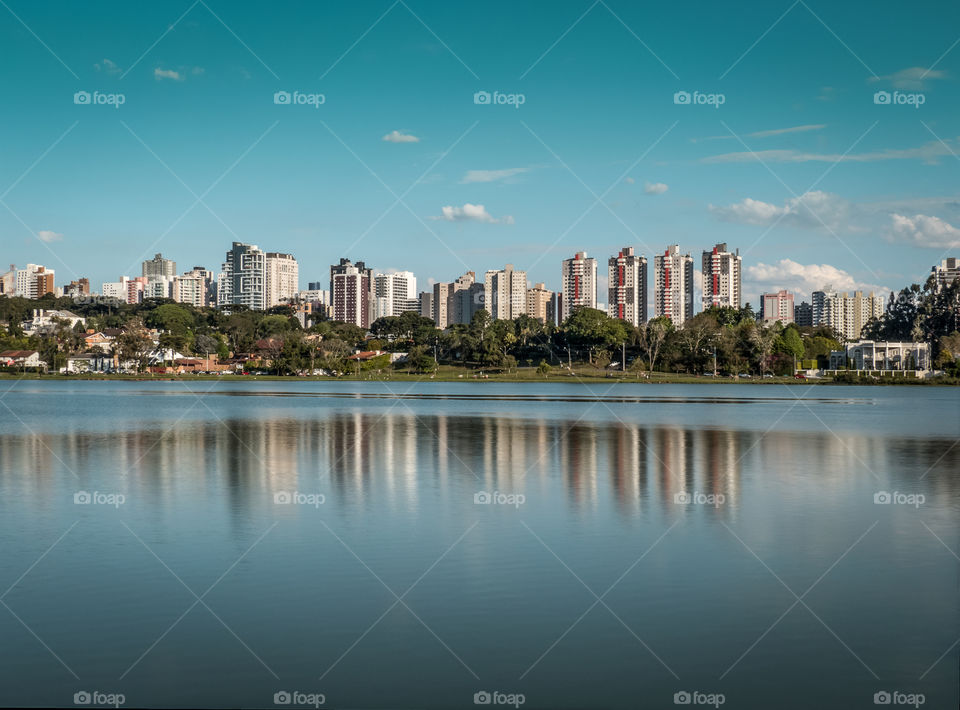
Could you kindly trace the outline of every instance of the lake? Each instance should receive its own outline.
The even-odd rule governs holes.
[[[955,389],[931,387],[323,382],[51,382],[0,382],[0,706],[125,704],[131,707],[226,707],[465,708],[483,704],[530,708],[666,708],[681,704],[734,708],[869,708],[876,701],[957,709],[960,656],[960,400]]]

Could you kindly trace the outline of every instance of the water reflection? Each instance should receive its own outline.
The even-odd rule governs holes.
[[[842,493],[865,477],[879,485],[902,485],[929,494],[956,487],[953,477],[944,474],[960,466],[960,451],[944,440],[858,434],[839,437],[829,432],[762,431],[544,419],[520,419],[498,416],[417,415],[407,411],[372,412],[357,410],[320,418],[235,418],[114,432],[91,432],[79,427],[58,433],[6,435],[0,445],[0,476],[26,500],[42,507],[46,498],[64,489],[100,485],[158,504],[225,490],[234,511],[262,505],[265,495],[284,490],[321,491],[345,504],[385,503],[398,508],[416,509],[423,495],[451,499],[476,490],[531,493],[555,487],[553,479],[559,480],[568,505],[575,509],[609,506],[625,516],[641,515],[651,504],[674,505],[678,495],[693,492],[725,499],[724,511],[737,508],[745,476],[759,486],[765,477],[789,478],[801,483],[814,479],[821,494]]]

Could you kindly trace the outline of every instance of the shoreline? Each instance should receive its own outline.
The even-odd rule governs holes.
[[[898,377],[885,377],[881,380],[862,378],[838,381],[832,377],[797,379],[793,377],[751,378],[711,377],[658,373],[650,378],[580,373],[569,375],[528,376],[513,374],[491,374],[483,377],[461,376],[445,373],[434,376],[403,373],[395,373],[388,377],[367,377],[354,375],[334,376],[246,375],[198,375],[194,374],[132,375],[71,375],[26,373],[22,375],[11,373],[0,373],[0,381],[105,382],[206,382],[213,381],[236,382],[388,382],[407,383],[411,382],[540,384],[560,383],[585,385],[589,384],[678,385],[790,385],[807,386],[834,385],[887,387],[892,386],[931,386],[954,387],[960,384],[947,378],[925,379]]]

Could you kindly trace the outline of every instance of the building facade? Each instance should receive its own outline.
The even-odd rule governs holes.
[[[41,265],[27,264],[25,268],[15,270],[14,294],[24,298],[35,299],[54,292],[55,288],[54,281],[55,271]]]
[[[507,264],[503,270],[488,270],[485,274],[484,307],[494,319],[503,319],[510,320],[514,319],[526,311],[527,280],[525,271],[515,270],[512,264]]]
[[[419,312],[419,301],[417,297],[416,277],[412,272],[404,271],[387,274],[379,273],[374,275],[374,319],[389,316],[397,316],[404,312],[412,311]]]
[[[702,253],[702,266],[703,284],[702,307],[704,311],[712,307],[730,307],[738,309],[741,307],[741,271],[742,261],[738,250],[734,253],[728,252],[726,243],[720,243],[715,245],[713,249]]]
[[[943,260],[931,269],[931,275],[935,278],[938,288],[942,288],[951,284],[960,276],[960,259],[952,257]]]
[[[832,328],[848,341],[859,340],[863,328],[871,319],[882,317],[885,307],[884,298],[875,296],[872,291],[865,297],[862,291],[857,291],[850,295],[845,292],[837,292],[828,286],[822,290],[813,292],[812,296],[813,326],[825,325]]]
[[[573,258],[562,261],[561,277],[562,299],[560,304],[561,308],[561,321],[566,320],[577,308],[597,308],[597,264],[596,259],[589,257],[586,251],[576,252]]]
[[[290,302],[299,291],[299,268],[298,263],[292,254],[271,252],[265,254],[265,308],[272,308]]]
[[[794,322],[794,295],[790,292],[785,290],[781,290],[775,293],[765,293],[760,296],[760,312],[761,320],[767,323],[779,321],[785,324]]]
[[[553,298],[553,292],[547,289],[544,283],[536,283],[533,287],[527,290],[527,302],[526,313],[544,324],[548,323],[550,314],[550,305]]]
[[[799,326],[813,326],[813,309],[812,304],[804,301],[794,307],[794,322]]]
[[[610,317],[626,321],[635,326],[644,325],[647,320],[647,261],[645,257],[635,255],[633,247],[623,247],[617,255],[608,259],[608,287],[607,310]]]
[[[176,263],[172,260],[163,258],[161,254],[157,253],[153,259],[142,262],[142,276],[149,278],[156,277],[168,277],[173,278],[177,274]]]
[[[339,264],[331,266],[331,308],[333,320],[351,323],[365,329],[371,325],[372,305],[372,271],[361,261],[354,264],[347,259],[341,258]]]
[[[868,340],[848,343],[844,350],[830,352],[830,369],[842,369],[846,367],[857,370],[930,370],[930,347],[928,343],[906,342],[883,342]]]
[[[239,242],[233,242],[231,249],[227,252],[217,284],[217,301],[219,306],[242,305],[252,310],[266,310],[266,254],[256,246]]]
[[[654,286],[654,317],[668,317],[677,328],[693,315],[694,281],[692,257],[688,254],[681,254],[679,245],[672,245],[665,250],[664,254],[656,256],[654,260],[655,281]]]

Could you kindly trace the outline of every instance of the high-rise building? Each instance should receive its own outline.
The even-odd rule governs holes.
[[[741,307],[741,258],[738,250],[734,253],[728,252],[726,243],[719,243],[714,246],[712,250],[703,251],[702,258],[703,291],[702,300],[703,311],[712,307],[730,307],[738,309]]]
[[[693,317],[694,308],[693,297],[694,292],[693,259],[689,254],[681,254],[679,245],[672,245],[665,250],[664,254],[655,256],[654,261],[655,280],[654,287],[654,317],[668,317],[675,326],[680,326],[688,319]]]
[[[242,305],[252,310],[266,310],[266,254],[256,246],[239,242],[233,242],[231,249],[226,252],[226,259],[222,266],[222,270],[218,278],[217,291],[218,306]]]
[[[932,266],[931,274],[936,280],[938,289],[951,284],[960,276],[960,259],[952,257],[942,260],[939,265]]]
[[[609,316],[628,322],[635,326],[643,325],[647,320],[647,261],[645,257],[635,255],[633,247],[623,247],[617,255],[608,259],[608,300],[607,307]]]
[[[161,254],[157,253],[153,259],[142,262],[142,276],[147,278],[158,277],[172,277],[176,276],[176,262],[163,258]]]
[[[794,322],[794,295],[790,292],[785,290],[781,290],[775,293],[765,293],[760,296],[760,316],[762,321],[769,323],[779,321],[785,324]]]
[[[433,291],[431,300],[432,308],[432,316],[437,328],[443,330],[447,328],[450,323],[450,312],[451,296],[454,291],[454,283],[438,282],[433,285]]]
[[[299,292],[299,269],[297,261],[292,254],[271,252],[265,254],[265,308],[272,308],[290,301]]]
[[[484,307],[494,319],[512,320],[526,311],[526,298],[527,286],[526,271],[515,270],[512,264],[507,264],[503,270],[488,270],[485,274]]]
[[[333,320],[350,323],[366,329],[371,325],[373,279],[371,270],[361,261],[354,263],[342,257],[337,265],[331,265],[331,286],[330,290]]]
[[[180,276],[174,277],[172,287],[172,297],[174,301],[188,304],[198,307],[204,307],[216,302],[213,291],[213,273],[200,266],[198,266]]]
[[[412,311],[419,312],[419,302],[417,296],[416,277],[412,272],[404,271],[386,274],[380,273],[374,275],[374,319],[389,316],[399,316],[402,312]]]
[[[14,291],[15,295],[30,299],[35,299],[54,292],[54,279],[55,271],[36,264],[27,264],[25,268],[16,270]]]
[[[527,303],[526,312],[527,314],[545,324],[549,322],[550,306],[554,293],[547,289],[544,283],[536,283],[533,287],[527,290]]]
[[[794,307],[794,322],[799,326],[813,326],[813,309],[812,304],[806,302],[802,302]]]
[[[469,324],[476,312],[485,308],[486,284],[476,281],[475,272],[469,270],[452,283],[452,289],[449,293],[447,310],[448,324]]]
[[[422,317],[433,319],[434,316],[433,311],[433,293],[429,291],[425,291],[419,293],[419,312]]]
[[[584,307],[589,308],[597,308],[597,260],[587,256],[587,251],[576,252],[573,258],[567,259],[562,262],[561,280],[562,295],[561,308],[561,321],[566,320],[574,310]]]
[[[813,326],[825,325],[830,327],[847,340],[856,340],[860,338],[862,329],[871,319],[882,317],[885,307],[884,298],[875,296],[872,291],[868,296],[864,296],[862,291],[855,291],[852,296],[845,292],[837,293],[830,285],[812,293]]]

